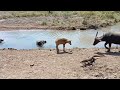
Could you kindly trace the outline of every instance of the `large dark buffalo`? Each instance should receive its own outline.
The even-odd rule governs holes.
[[[93,45],[95,45],[102,41],[105,41],[105,44],[104,45],[107,50],[108,48],[107,52],[110,52],[111,45],[112,43],[115,44],[120,44],[120,33],[115,33],[109,32],[100,37],[97,37],[98,33],[97,31],[96,35]],[[105,45],[109,44],[109,48]]]

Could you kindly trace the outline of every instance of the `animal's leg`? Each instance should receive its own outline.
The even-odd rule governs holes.
[[[106,46],[108,44],[107,41],[104,45],[106,49],[110,49]]]
[[[109,48],[105,45],[109,44],[106,42],[104,45],[107,50],[108,48],[107,52],[109,52]]]
[[[66,52],[65,49],[65,44],[63,44],[63,51]]]
[[[110,52],[111,44],[110,42],[109,44],[109,48],[107,52]]]
[[[58,45],[56,45],[57,55],[59,52]]]

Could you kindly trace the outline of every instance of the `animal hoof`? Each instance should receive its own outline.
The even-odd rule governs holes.
[[[109,50],[105,52],[111,52]]]
[[[34,66],[34,64],[31,64],[30,67]]]
[[[72,52],[71,50],[70,52]]]
[[[72,54],[72,52],[68,53],[71,54]]]

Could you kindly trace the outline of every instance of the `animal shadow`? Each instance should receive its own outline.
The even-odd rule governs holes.
[[[103,52],[105,53],[101,52],[97,52],[96,54],[101,55],[109,55],[120,56],[120,52]]]
[[[72,52],[66,52],[68,51],[64,52],[65,51],[57,53],[58,54],[66,54],[64,53],[72,54]]]

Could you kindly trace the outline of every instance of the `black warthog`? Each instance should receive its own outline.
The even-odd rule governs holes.
[[[107,50],[108,48],[107,52],[110,52],[111,45],[112,43],[115,44],[120,44],[120,33],[115,33],[109,32],[100,37],[97,37],[98,33],[97,31],[96,35],[93,45],[95,45],[102,41],[105,41],[105,44],[104,45]],[[109,48],[105,45],[109,44]]]
[[[46,43],[48,42],[44,40],[40,40],[42,41],[37,41],[36,44],[41,47]]]

